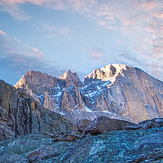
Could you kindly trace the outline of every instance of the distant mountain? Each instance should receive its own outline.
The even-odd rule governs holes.
[[[85,77],[83,82],[80,81],[77,74],[73,73],[69,70],[62,75],[58,78],[50,76],[45,73],[38,72],[34,71],[27,72],[17,83],[14,87],[20,92],[24,91],[33,98],[44,107],[61,114],[65,116],[69,120],[73,122],[82,119],[88,119],[92,121],[94,119],[98,116],[104,115],[112,118],[119,119],[127,120],[133,122],[139,122],[148,119],[157,118],[163,116],[163,82],[159,81],[138,68],[134,68],[130,66],[126,65],[112,64],[114,65],[108,65],[99,69],[94,70],[94,71]]]

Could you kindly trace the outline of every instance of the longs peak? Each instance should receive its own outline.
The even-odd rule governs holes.
[[[146,119],[150,119],[159,117],[163,117],[163,82],[160,81],[152,77],[143,71],[137,68],[134,68],[128,65],[112,64],[95,70],[84,78],[83,84],[79,79],[77,73],[73,73],[69,70],[62,75],[58,78],[45,74],[38,72],[32,71],[27,73],[23,77],[15,86],[17,88],[22,88],[31,96],[43,106],[49,109],[60,113],[65,115],[69,119],[73,121],[80,119],[87,119],[92,120],[100,115],[104,115],[112,118],[123,119],[134,122],[139,122]]]

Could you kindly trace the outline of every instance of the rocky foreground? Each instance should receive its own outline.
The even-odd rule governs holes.
[[[113,131],[102,134],[96,136],[88,135],[84,138],[71,141],[56,141],[56,139],[46,135],[35,134],[31,134],[24,136],[17,137],[16,139],[11,139],[4,141],[0,142],[0,162],[2,163],[6,162],[7,163],[30,163],[28,162],[36,163],[43,162],[52,163],[50,162],[59,163],[98,163],[102,162],[115,163],[123,163],[155,162],[159,163],[163,162],[163,127],[159,128],[153,128],[145,130],[133,130]]]

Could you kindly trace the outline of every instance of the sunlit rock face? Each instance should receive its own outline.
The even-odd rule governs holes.
[[[22,89],[36,100],[43,106],[49,109],[59,113],[63,114],[66,118],[75,122],[80,119],[86,119],[93,120],[99,116],[107,116],[116,119],[121,119],[131,121],[136,123],[147,119],[157,118],[163,116],[163,82],[156,79],[139,69],[126,65],[113,64],[95,70],[84,78],[84,82],[80,81],[77,74],[73,73],[69,70],[58,78],[50,76],[37,72],[33,71],[29,72],[22,77],[14,87],[20,90]]]

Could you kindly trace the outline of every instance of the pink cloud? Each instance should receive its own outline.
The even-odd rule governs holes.
[[[12,4],[4,1],[4,4],[2,0],[2,2],[0,2],[0,9],[2,12],[6,12],[10,14],[12,16],[14,20],[24,21],[25,20],[29,20],[30,18],[30,16],[25,12],[24,11],[22,8],[20,8],[19,4],[15,3]]]
[[[22,55],[26,57],[35,58],[42,60],[44,57],[44,53],[40,51],[36,48],[34,48],[28,45],[28,48],[24,51]]]
[[[146,1],[142,3],[140,3],[140,5],[141,7],[149,10],[152,9],[158,5],[156,1]]]
[[[160,10],[152,12],[153,15],[158,18],[163,18],[163,10]]]
[[[159,58],[161,53],[162,55],[163,51],[163,46],[159,45],[154,45],[153,48],[153,54],[154,52],[153,56],[157,58],[158,57],[157,54],[159,54]]]
[[[110,30],[117,30],[117,28],[113,26],[107,26],[106,28]]]
[[[7,36],[7,34],[1,30],[0,29],[0,34],[3,35]]]
[[[94,0],[90,0],[91,3],[94,3],[96,1]]]
[[[103,54],[101,51],[93,50],[91,55],[96,58],[100,58]]]
[[[102,20],[99,20],[98,24],[99,22],[99,25],[103,26],[106,25],[106,21]]]
[[[44,57],[44,53],[40,51],[36,48],[30,46],[15,38],[12,38],[6,34],[6,33],[1,30],[0,31],[0,35],[4,35],[6,37],[0,37],[0,48],[3,55],[0,55],[0,58],[5,57],[3,58],[7,57],[14,56],[15,60],[13,61],[18,62],[19,62],[19,58],[22,59],[27,57],[30,58],[36,58],[42,60]],[[20,47],[22,48],[19,48]]]
[[[104,53],[102,49],[101,49],[96,48],[92,49],[91,55],[91,59],[96,62],[103,62]]]
[[[117,40],[117,43],[123,45],[124,43],[124,42]]]
[[[36,48],[32,48],[32,49],[34,52],[38,52],[40,51]]]
[[[48,0],[0,0],[3,2],[10,4],[19,4],[28,3],[26,2],[38,5],[42,4],[46,2],[48,2]],[[53,0],[49,0],[49,2],[51,1]]]

